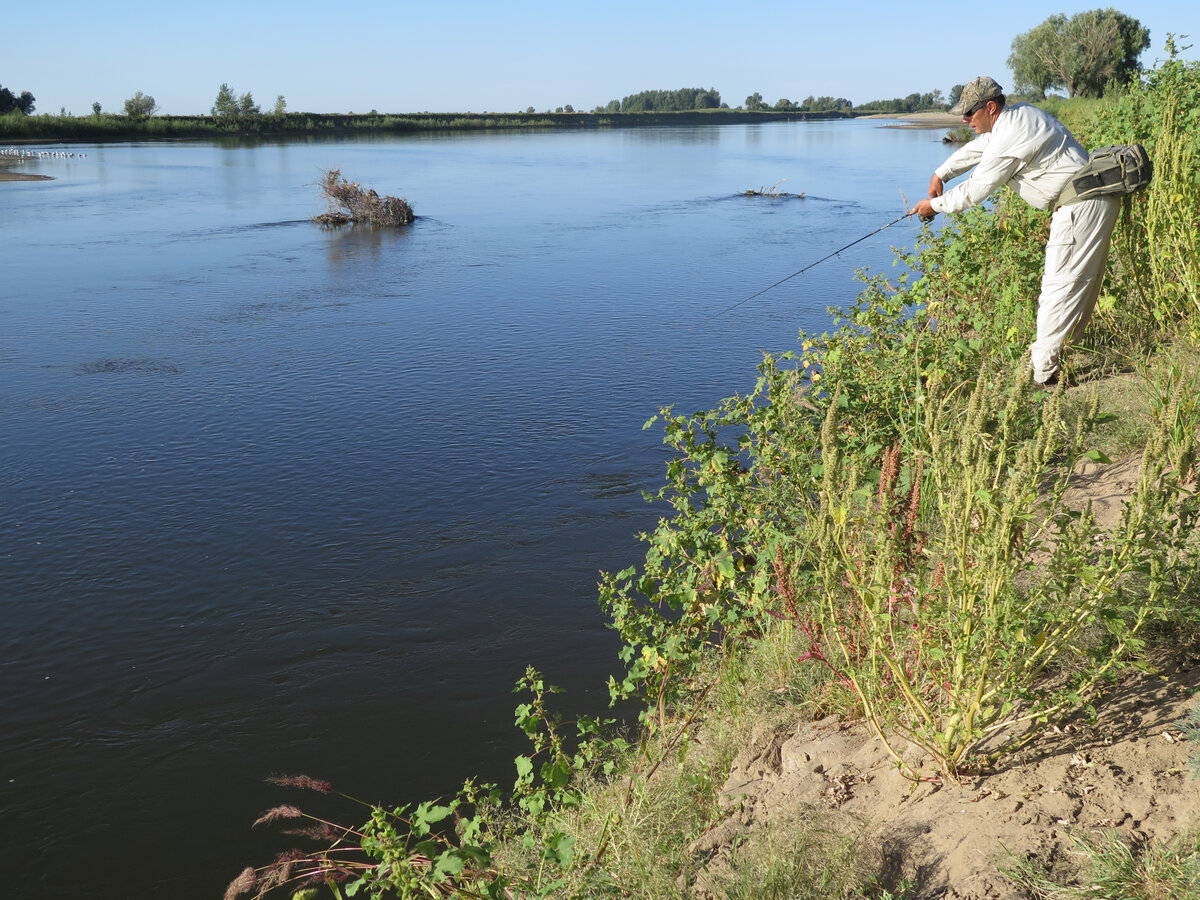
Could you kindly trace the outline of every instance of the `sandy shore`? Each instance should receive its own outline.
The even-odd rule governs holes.
[[[28,173],[18,170],[14,171],[14,167],[19,166],[20,160],[11,158],[0,158],[0,182],[31,181],[53,180],[52,176],[40,175]]]
[[[16,172],[0,171],[0,182],[31,181],[53,180],[52,176],[30,174]]]
[[[953,128],[963,124],[961,116],[956,116],[949,113],[939,112],[914,112],[912,113],[885,113],[863,116],[864,119],[878,119],[895,120],[897,124],[889,127],[927,128]]]

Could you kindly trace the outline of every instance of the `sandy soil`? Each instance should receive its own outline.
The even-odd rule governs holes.
[[[883,126],[885,127],[922,128],[950,129],[963,125],[961,116],[955,116],[948,113],[936,112],[918,112],[905,114],[895,113],[876,114],[861,117],[867,119],[893,120],[895,124]]]
[[[0,171],[0,182],[33,181],[53,180],[53,176],[38,175],[25,173],[5,171]]]
[[[0,182],[27,181],[53,180],[51,176],[37,175],[23,172],[17,169],[21,161],[14,158],[0,158]]]
[[[914,784],[901,776],[881,745],[861,726],[831,719],[814,723],[801,721],[756,733],[736,761],[722,792],[730,817],[694,845],[710,872],[720,874],[740,840],[766,826],[827,816],[847,829],[866,830],[864,845],[878,848],[877,870],[889,877],[915,879],[919,897],[943,900],[1015,900],[1026,896],[1000,870],[1019,860],[1033,861],[1069,880],[1082,864],[1072,836],[1096,837],[1114,833],[1136,842],[1171,839],[1200,819],[1200,782],[1189,771],[1189,746],[1176,727],[1200,687],[1200,657],[1185,655],[1162,663],[1159,673],[1126,678],[1101,702],[1094,723],[1078,717],[1038,740],[997,772],[964,784]],[[1115,524],[1138,475],[1140,459],[1134,457],[1103,465],[1092,463],[1080,468],[1069,505],[1079,506],[1091,500],[1101,523]],[[697,898],[714,897],[703,874],[694,885]]]

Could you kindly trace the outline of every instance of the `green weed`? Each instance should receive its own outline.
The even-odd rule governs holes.
[[[1036,900],[1195,900],[1200,897],[1200,832],[1191,831],[1172,841],[1155,844],[1132,845],[1117,835],[1096,837],[1072,836],[1084,865],[1075,884],[1063,884],[1028,865],[1017,866],[1013,876]]]
[[[904,753],[897,740],[916,744],[933,758],[944,775],[954,777],[966,765],[995,761],[1029,740],[1039,728],[1080,705],[1127,654],[1141,649],[1140,631],[1147,622],[1165,616],[1168,576],[1184,551],[1195,514],[1178,506],[1181,484],[1169,466],[1167,442],[1161,428],[1147,450],[1140,484],[1115,535],[1104,535],[1089,513],[1066,514],[1062,501],[1075,462],[1082,457],[1086,421],[1064,422],[1058,393],[1042,402],[1039,422],[1030,415],[1028,373],[1023,366],[1007,385],[982,374],[971,392],[965,410],[932,393],[922,397],[927,419],[912,439],[886,452],[872,491],[860,461],[842,452],[839,404],[831,403],[822,438],[824,473],[814,527],[799,535],[780,534],[775,550],[777,586],[790,616],[812,636],[811,654],[853,691],[869,724],[900,764]],[[1066,679],[1048,679],[1069,656],[1073,669]],[[1088,635],[1091,624],[1102,623],[1106,638],[1097,644]],[[971,758],[989,739],[999,743],[976,761]]]

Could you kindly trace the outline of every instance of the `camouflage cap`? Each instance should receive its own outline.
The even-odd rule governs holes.
[[[989,100],[1000,100],[1004,98],[1004,92],[1000,85],[993,79],[987,76],[981,76],[974,79],[964,86],[957,104],[951,108],[950,113],[960,116],[977,104]]]

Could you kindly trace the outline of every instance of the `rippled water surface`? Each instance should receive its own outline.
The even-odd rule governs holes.
[[[363,799],[400,803],[453,789],[469,773],[505,782],[521,743],[512,725],[513,683],[530,663],[568,690],[568,708],[603,711],[617,647],[596,606],[596,574],[640,559],[636,535],[659,515],[640,498],[661,479],[660,434],[640,427],[664,403],[692,411],[752,387],[760,351],[790,349],[798,329],[825,329],[826,307],[854,297],[854,267],[891,268],[889,245],[913,242],[907,221],[731,312],[730,305],[898,216],[945,155],[936,131],[883,128],[869,121],[569,133],[485,134],[249,145],[174,143],[72,147],[79,157],[26,164],[54,182],[0,184],[0,841],[6,895],[27,897],[213,898],[246,863],[264,863],[279,846],[248,828],[261,809],[298,798],[262,784],[268,774],[306,772]],[[314,185],[327,168],[410,201],[420,219],[408,230],[324,229],[307,220],[324,208]],[[774,200],[739,195],[780,181],[804,199]]]

